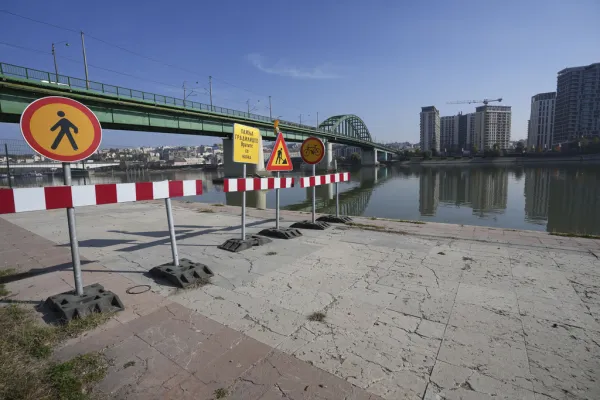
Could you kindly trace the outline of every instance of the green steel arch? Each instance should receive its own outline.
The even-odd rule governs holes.
[[[350,114],[348,115],[341,115],[329,117],[319,125],[319,128],[346,136],[364,140],[373,141],[370,133],[366,125],[362,119],[355,115]]]

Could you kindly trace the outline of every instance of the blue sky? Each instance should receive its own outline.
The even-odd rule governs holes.
[[[596,0],[506,0],[499,2],[462,0],[448,1],[335,1],[331,0],[277,1],[190,1],[152,2],[136,0],[91,2],[3,0],[2,9],[85,33],[91,80],[181,97],[183,80],[198,90],[192,100],[209,103],[205,92],[210,74],[214,77],[214,104],[245,111],[248,98],[256,112],[268,115],[268,95],[273,98],[273,115],[289,120],[316,123],[317,111],[321,120],[330,115],[352,113],[361,116],[378,141],[418,141],[420,106],[436,105],[444,116],[473,111],[476,105],[446,105],[449,101],[503,97],[503,104],[513,106],[512,139],[525,138],[531,95],[556,89],[556,72],[563,68],[600,62],[600,3]],[[51,43],[68,39],[70,47],[58,46],[60,74],[83,77],[80,39],[78,34],[0,13],[0,42],[46,52],[38,53],[0,44],[0,59],[4,62],[52,71]],[[105,132],[104,144],[201,144],[215,141],[211,139],[141,133]],[[0,137],[18,137],[17,125],[0,124]],[[171,67],[142,58],[102,42],[96,38],[177,67]],[[134,75],[137,79],[102,70],[97,67]]]

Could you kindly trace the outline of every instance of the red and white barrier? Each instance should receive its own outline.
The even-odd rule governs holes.
[[[350,181],[350,175],[347,171],[342,173],[338,173],[325,175],[313,176],[299,178],[301,188],[317,186],[332,183]]]
[[[260,190],[267,190],[289,188],[294,186],[293,178],[231,178],[229,179],[224,179],[224,192],[238,192]]]
[[[114,184],[104,184],[77,186],[59,186],[34,188],[0,189],[0,214],[54,209],[95,205],[151,200],[197,195],[202,195],[202,180],[186,180],[184,181],[169,181]]]

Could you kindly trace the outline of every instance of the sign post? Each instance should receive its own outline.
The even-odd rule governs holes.
[[[307,164],[312,165],[312,176],[316,177],[316,166],[323,158],[325,154],[325,148],[323,142],[319,139],[315,137],[309,137],[303,142],[300,150],[303,161]],[[316,221],[316,187],[312,184],[312,192],[311,196],[312,200],[312,212],[311,221],[304,221],[293,224],[292,227],[307,229],[323,230],[329,227],[329,224],[325,222]]]
[[[259,235],[276,238],[285,239],[290,239],[302,236],[301,232],[296,229],[286,228],[280,229],[280,192],[281,182],[280,171],[293,171],[292,161],[286,144],[283,135],[279,129],[279,120],[274,120],[274,130],[277,138],[265,170],[277,172],[277,177],[275,187],[276,203],[275,207],[276,211],[275,216],[276,221],[275,228],[270,228],[260,231]]]
[[[102,135],[100,123],[92,111],[84,105],[72,99],[61,97],[46,97],[35,101],[26,108],[21,117],[20,123],[22,135],[31,148],[44,157],[58,161],[62,161],[65,186],[72,186],[70,162],[74,162],[84,160],[93,154],[99,147]],[[67,216],[76,292],[78,296],[84,296],[84,291],[81,274],[81,268],[76,229],[74,208],[70,206],[67,210]]]
[[[246,183],[247,164],[259,164],[260,160],[259,158],[261,149],[261,138],[259,129],[239,124],[234,124],[233,141],[233,162],[242,163],[242,178]],[[241,237],[238,239],[229,239],[218,248],[234,252],[238,252],[251,247],[260,245],[268,242],[270,240],[256,236],[246,236],[246,191],[242,190],[242,197],[241,226]]]
[[[64,186],[69,188],[72,184],[70,163],[84,160],[92,155],[99,147],[102,137],[102,130],[97,117],[90,109],[81,103],[69,98],[52,96],[39,99],[28,105],[21,116],[20,126],[23,137],[32,149],[44,157],[63,163]],[[123,305],[116,294],[104,289],[103,285],[95,284],[83,287],[81,267],[76,228],[75,212],[72,204],[66,209],[75,284],[75,292],[68,292],[49,297],[46,302],[53,310],[61,314],[62,318],[68,320],[86,315],[93,312],[110,312],[123,309]]]

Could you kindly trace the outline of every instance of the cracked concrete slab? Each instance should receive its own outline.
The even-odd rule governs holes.
[[[132,305],[116,319],[115,329],[136,324],[135,335],[129,327],[110,338],[79,341],[61,354],[108,346],[117,358],[111,374],[124,373],[122,381],[109,383],[106,389],[123,398],[152,398],[152,391],[176,398],[211,397],[219,384],[227,387],[232,399],[274,399],[297,398],[332,399],[508,399],[546,400],[599,398],[600,340],[600,260],[591,253],[600,249],[600,241],[570,238],[552,239],[543,233],[436,224],[415,225],[383,220],[354,219],[395,233],[342,226],[321,232],[305,231],[302,238],[274,242],[239,253],[224,252],[216,246],[239,233],[239,208],[214,206],[215,213],[197,213],[208,205],[173,203],[180,255],[207,264],[216,273],[211,285],[181,291],[154,281],[145,274],[151,267],[170,261],[170,247],[162,203],[150,202],[77,209],[77,220],[82,256],[94,261],[83,278],[105,282],[122,293],[132,284],[148,284],[152,291],[136,297],[122,294]],[[62,255],[52,253],[54,246],[67,251],[68,235],[61,210],[4,216],[25,232],[39,234],[49,243],[42,247],[60,262]],[[31,289],[50,294],[45,282],[72,288],[70,271],[62,270],[28,281],[11,283],[17,300]],[[272,211],[248,210],[248,234],[271,225]],[[35,261],[36,268],[44,268],[43,257],[25,248],[5,253],[18,264],[24,256]],[[287,222],[305,219],[305,214],[282,211]],[[167,371],[168,380],[153,378],[154,367]],[[323,322],[306,319],[314,312],[324,313]],[[168,303],[174,311],[153,312]],[[137,367],[123,367],[134,356]],[[138,380],[140,389],[131,391]]]

